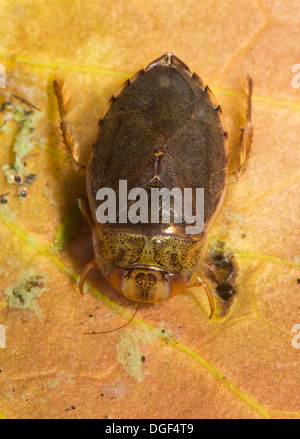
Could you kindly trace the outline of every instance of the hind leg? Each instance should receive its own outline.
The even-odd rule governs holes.
[[[56,96],[58,101],[58,105],[60,117],[60,126],[64,144],[65,144],[69,158],[75,171],[81,171],[79,170],[86,167],[79,163],[79,158],[80,150],[79,145],[75,142],[73,132],[73,128],[71,123],[67,121],[67,112],[66,107],[68,100],[67,95],[63,93],[63,89],[55,79],[53,85]]]
[[[244,104],[243,114],[241,114],[242,121],[242,125],[240,127],[240,134],[238,139],[235,143],[230,146],[229,151],[228,164],[229,170],[229,174],[233,181],[237,180],[244,170],[248,160],[250,154],[253,135],[252,116],[252,97],[253,83],[252,78],[249,77],[247,87],[248,87],[247,94],[244,100]]]

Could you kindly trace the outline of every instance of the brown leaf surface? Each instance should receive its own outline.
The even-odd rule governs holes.
[[[292,347],[292,327],[299,323],[300,264],[299,241],[300,90],[292,87],[292,66],[299,63],[299,30],[300,8],[298,1],[271,0],[185,1],[132,0],[73,2],[1,0],[2,24],[0,31],[0,61],[6,68],[7,88],[1,90],[0,136],[1,144],[0,194],[9,194],[0,199],[1,280],[0,301],[0,322],[6,328],[6,349],[0,349],[0,410],[6,418],[276,418],[299,418],[299,349]],[[253,119],[255,134],[251,158],[245,174],[231,189],[218,221],[211,233],[211,240],[225,242],[226,250],[234,254],[238,270],[236,278],[237,293],[227,315],[214,320],[208,320],[208,307],[203,290],[189,290],[164,303],[154,306],[141,306],[135,319],[128,327],[114,333],[92,336],[83,332],[107,330],[125,323],[136,307],[107,287],[96,271],[89,278],[90,294],[79,295],[76,279],[92,254],[90,236],[75,207],[77,198],[84,192],[84,181],[74,173],[67,162],[57,129],[57,107],[51,84],[56,72],[75,72],[77,100],[95,106],[91,109],[100,115],[109,97],[127,77],[167,51],[173,51],[208,83],[222,105],[227,124],[230,128],[230,109],[234,104],[236,80],[250,74],[254,80]],[[14,163],[23,179],[19,184],[11,182]],[[39,108],[35,109],[11,95],[17,95]],[[90,116],[84,113],[83,122]]]

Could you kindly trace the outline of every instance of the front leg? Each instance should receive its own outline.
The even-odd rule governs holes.
[[[195,285],[196,286],[201,286],[204,288],[205,292],[206,293],[210,308],[210,314],[209,318],[211,319],[214,313],[215,309],[215,304],[212,290],[209,284],[207,283],[205,279],[205,275],[202,269],[200,269],[197,275],[197,281]]]
[[[89,207],[86,201],[82,198],[78,200],[78,204],[81,211],[85,219],[88,224],[93,235],[94,232],[94,227],[95,227],[92,215]],[[81,274],[79,282],[79,289],[82,294],[84,294],[83,289],[84,282],[90,270],[94,268],[99,268],[96,258],[95,258],[90,262],[88,263]]]

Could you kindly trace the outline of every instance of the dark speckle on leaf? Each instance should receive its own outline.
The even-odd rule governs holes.
[[[37,175],[32,173],[33,174],[30,174],[26,175],[25,180],[25,184],[31,184],[37,177]]]

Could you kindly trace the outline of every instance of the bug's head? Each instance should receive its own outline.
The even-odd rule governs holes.
[[[120,268],[116,267],[111,270],[108,276],[108,279],[110,283],[116,290],[127,298],[133,301],[151,303],[156,303],[167,299],[181,292],[184,288],[186,284],[185,278],[179,273],[172,273],[153,268]]]

